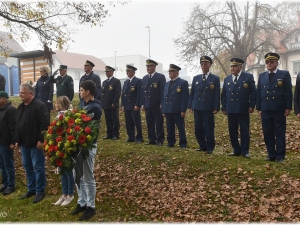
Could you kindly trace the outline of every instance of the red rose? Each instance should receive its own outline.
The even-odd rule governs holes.
[[[83,142],[84,144],[86,140],[86,136],[84,135],[80,135],[79,138],[79,143],[83,144]]]
[[[68,122],[68,124],[70,127],[74,125],[75,121],[73,118],[70,118]]]
[[[61,121],[62,119],[63,121],[64,116],[65,115],[61,114],[58,119]]]
[[[47,144],[47,141],[45,139],[43,144],[44,148]]]
[[[56,165],[59,167],[61,167],[63,164],[62,160],[58,159],[56,159]]]
[[[55,126],[57,122],[55,119],[51,124],[51,126]]]
[[[91,121],[92,118],[88,116],[87,116],[84,118],[83,119],[84,122],[88,122]]]
[[[77,113],[79,111],[76,109],[72,109],[73,114],[74,113]]]
[[[68,141],[71,141],[75,139],[75,137],[71,135],[67,137]]]
[[[64,153],[62,151],[59,155],[59,157],[63,158],[64,157]]]
[[[86,116],[86,114],[81,114],[81,118],[85,118]]]
[[[53,151],[54,145],[50,145],[48,149],[49,152],[52,152]]]
[[[47,133],[50,134],[52,134],[52,128],[51,127],[49,128]]]
[[[61,127],[59,127],[56,129],[56,133],[59,135],[63,135],[64,131],[65,130]]]
[[[80,125],[79,127],[78,125],[74,127],[74,130],[78,132],[79,130],[80,132],[81,127],[80,129]]]
[[[87,127],[84,129],[87,134],[91,133],[91,128],[89,127]]]
[[[56,153],[58,150],[58,146],[54,146],[53,148]]]
[[[57,137],[56,140],[57,143],[62,141],[62,137]]]

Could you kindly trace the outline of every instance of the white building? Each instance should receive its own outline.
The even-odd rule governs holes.
[[[136,67],[137,69],[135,76],[139,78],[143,78],[143,76],[147,74],[146,65],[146,61],[148,58],[144,56],[138,54],[136,55],[117,56],[115,57],[105,57],[100,59],[107,65],[112,67],[116,69],[115,73],[114,71],[114,76],[119,79],[127,79],[126,70],[126,65],[130,65]],[[152,59],[158,63],[158,64],[156,68],[156,72],[163,73],[163,65],[154,59]]]

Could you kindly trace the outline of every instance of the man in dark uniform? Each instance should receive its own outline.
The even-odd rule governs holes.
[[[62,96],[66,96],[68,97],[70,101],[72,101],[74,96],[74,86],[73,79],[71,76],[67,75],[67,66],[65,65],[60,65],[59,69],[60,75],[56,79],[54,78],[58,71],[54,71],[56,72],[54,74],[50,76],[50,82],[55,83],[56,83],[56,93],[57,97]]]
[[[0,74],[0,91],[5,91],[6,80],[4,76]]]
[[[200,63],[203,74],[197,75],[193,79],[190,96],[189,95],[188,107],[192,113],[194,111],[195,129],[195,135],[200,148],[196,149],[198,151],[204,151],[208,154],[212,154],[215,147],[215,136],[214,132],[215,124],[214,116],[220,109],[220,78],[215,75],[210,73],[209,70],[213,62],[211,58],[207,56],[202,56],[200,59]]]
[[[84,67],[85,75],[84,75],[80,78],[79,85],[79,91],[80,89],[80,85],[83,81],[87,80],[91,80],[95,82],[97,88],[96,92],[94,96],[96,99],[101,100],[101,80],[99,76],[92,71],[94,66],[96,66],[91,61],[87,60],[86,59],[86,64],[85,62]],[[81,102],[82,100],[79,94],[79,98]]]
[[[291,77],[289,71],[281,70],[278,69],[278,61],[281,57],[276,53],[269,52],[265,56],[265,62],[268,71],[261,73],[259,76],[257,88],[257,99],[256,107],[262,119],[262,126],[264,138],[268,153],[267,161],[274,161],[281,162],[285,159],[286,149],[285,135],[286,133],[286,116],[288,116],[292,107],[292,90]]]
[[[188,82],[185,80],[178,77],[181,69],[178,65],[170,64],[169,72],[169,76],[171,80],[166,83],[164,87],[164,93],[162,103],[162,112],[164,117],[166,117],[167,129],[167,133],[168,147],[173,147],[176,142],[175,135],[175,123],[179,133],[179,144],[180,148],[186,148],[187,144],[184,119],[185,117],[189,95]]]
[[[237,58],[232,58],[230,66],[231,68],[231,74],[225,78],[221,95],[222,111],[224,115],[227,115],[228,119],[228,125],[230,138],[233,149],[233,153],[229,154],[229,156],[241,156],[245,158],[250,158],[249,154],[250,134],[249,130],[250,118],[249,113],[253,113],[256,101],[256,91],[255,82],[252,74],[246,73],[242,71],[244,60]],[[240,133],[241,143],[239,143],[238,138],[238,128],[240,125]]]
[[[120,80],[112,76],[115,70],[115,69],[109,66],[106,66],[105,69],[106,75],[108,79],[103,82],[102,87],[102,97],[101,99],[102,103],[102,107],[104,110],[106,122],[107,129],[106,134],[107,132],[107,136],[102,139],[110,139],[115,140],[119,139],[119,131],[120,127],[119,120],[119,100],[121,93],[121,85]]]
[[[141,83],[141,79],[135,77],[135,71],[138,69],[132,66],[128,65],[127,64],[126,69],[127,75],[129,79],[124,82],[124,84],[122,92],[121,102],[122,110],[125,114],[126,128],[128,137],[127,142],[133,142],[140,143],[143,141],[141,121],[140,108]],[[135,137],[135,127],[137,133]]]
[[[146,145],[155,145],[162,146],[164,141],[164,134],[163,119],[161,111],[161,102],[163,95],[164,87],[166,80],[164,75],[156,72],[156,66],[159,64],[153,60],[149,59],[146,62],[147,70],[148,74],[143,77],[142,83],[141,106],[142,110],[145,110],[148,133],[148,137],[149,141]]]

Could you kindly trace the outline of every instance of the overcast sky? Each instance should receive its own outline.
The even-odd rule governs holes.
[[[173,43],[173,39],[179,36],[183,26],[183,22],[188,18],[191,8],[194,3],[190,0],[181,1],[177,0],[172,1],[168,0],[157,1],[151,0],[131,0],[133,1],[123,6],[117,4],[115,8],[108,6],[110,17],[106,18],[103,27],[85,27],[77,34],[73,36],[74,43],[69,43],[69,52],[91,55],[99,58],[106,57],[114,57],[116,51],[116,55],[119,56],[139,54],[148,57],[149,55],[149,35],[147,26],[150,26],[150,51],[151,59],[155,60],[163,64],[164,69],[168,69],[170,63],[183,67],[176,55],[177,51]],[[31,48],[28,44],[25,50],[36,50],[36,47]]]

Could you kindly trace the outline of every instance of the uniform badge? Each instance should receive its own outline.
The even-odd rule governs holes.
[[[153,83],[153,87],[156,88],[157,88],[157,83]]]
[[[181,91],[181,86],[178,86],[177,90],[176,90],[179,94]]]
[[[214,85],[213,84],[209,86],[211,87],[209,88],[214,89]]]
[[[198,84],[198,81],[195,83]]]
[[[246,83],[244,83],[244,88],[248,88],[248,84]]]
[[[45,82],[42,83],[45,84]]]
[[[109,85],[109,90],[113,90],[113,86],[111,85]]]
[[[133,85],[131,88],[131,91],[135,91],[135,87]]]
[[[279,85],[277,86],[282,86],[283,83],[281,79],[279,79],[277,84]]]

